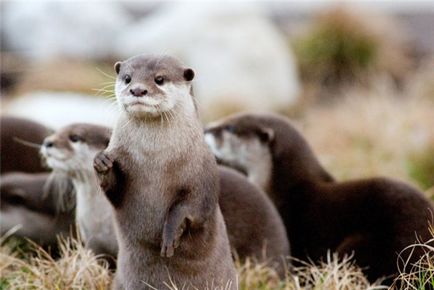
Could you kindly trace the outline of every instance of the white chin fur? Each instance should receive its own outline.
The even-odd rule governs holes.
[[[205,136],[205,141],[213,154],[217,157],[219,158],[223,158],[222,157],[219,151],[216,140],[213,134],[209,133],[206,133]]]
[[[68,172],[80,170],[87,171],[93,171],[93,159],[96,154],[98,150],[91,148],[85,143],[78,142],[71,144],[73,151],[68,154],[63,153],[62,151],[55,148],[46,149],[41,151],[42,155],[45,157],[47,165],[54,170]]]
[[[59,160],[53,157],[49,157],[45,159],[48,166],[54,170],[56,170],[65,171],[65,172],[69,170],[69,166],[66,165],[66,161],[64,160]]]

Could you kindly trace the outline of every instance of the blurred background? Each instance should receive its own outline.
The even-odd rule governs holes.
[[[22,116],[55,128],[77,121],[112,125],[118,114],[113,91],[115,76],[113,63],[141,53],[169,54],[177,56],[197,72],[194,87],[204,123],[238,111],[255,110],[275,111],[286,115],[294,121],[307,138],[325,166],[335,176],[342,179],[380,175],[404,179],[433,196],[434,173],[434,1],[379,1],[339,2],[329,1],[215,2],[63,1],[1,1],[1,114]]]

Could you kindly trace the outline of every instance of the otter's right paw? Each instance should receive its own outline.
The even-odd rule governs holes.
[[[95,156],[94,161],[94,168],[97,173],[104,174],[108,172],[113,166],[113,164],[114,160],[108,154],[103,151],[102,151]]]

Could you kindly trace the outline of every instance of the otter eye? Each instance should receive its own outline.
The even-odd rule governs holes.
[[[226,131],[232,134],[236,134],[236,127],[232,125],[227,125],[225,128]]]
[[[129,84],[131,81],[131,76],[127,74],[126,76],[125,74],[124,80],[126,84]]]
[[[164,81],[164,77],[160,76],[156,76],[154,80],[157,85],[163,85]]]
[[[69,136],[69,140],[74,143],[75,143],[81,140],[80,136],[74,134]]]

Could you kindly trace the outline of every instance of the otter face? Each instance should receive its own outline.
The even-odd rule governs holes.
[[[46,161],[47,165],[54,170],[64,172],[73,176],[76,176],[78,171],[93,171],[93,159],[98,152],[106,148],[109,142],[110,136],[110,130],[103,127],[86,124],[75,124],[63,128],[54,134],[45,138],[40,152]]]
[[[268,128],[260,126],[250,125],[239,123],[237,118],[231,118],[218,123],[212,124],[205,129],[205,140],[213,153],[221,164],[231,167],[246,174],[250,181],[254,183],[263,189],[268,187],[272,169],[272,157],[269,146],[274,137],[273,131]]]
[[[171,57],[165,56],[149,56],[139,55],[122,62],[118,62],[114,65],[117,76],[115,91],[118,102],[127,114],[140,117],[173,117],[176,113],[176,108],[182,106],[182,112],[196,113],[196,109],[191,92],[191,82],[194,77],[193,70],[186,68],[177,60]]]

